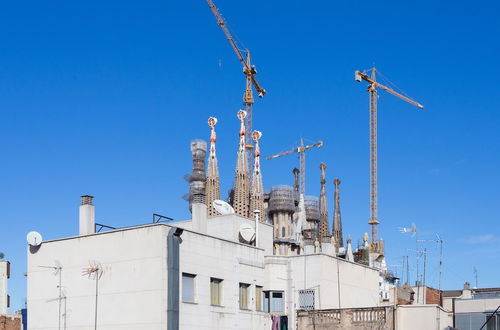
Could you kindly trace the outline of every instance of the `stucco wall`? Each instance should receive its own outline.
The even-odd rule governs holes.
[[[437,305],[403,305],[397,307],[396,314],[396,330],[413,330],[432,329],[445,330],[452,325],[452,313],[447,312]]]
[[[167,226],[158,225],[67,239],[44,242],[35,253],[28,251],[27,294],[27,305],[29,312],[29,329],[57,329],[59,316],[58,289],[59,274],[52,269],[40,267],[62,265],[61,279],[66,308],[62,302],[62,315],[66,311],[66,328],[94,329],[94,315],[96,296],[96,280],[83,274],[89,264],[99,263],[104,271],[99,281],[98,306],[98,329],[161,329],[166,323],[166,234]]]
[[[99,281],[98,310],[98,329],[165,329],[167,314],[167,234],[171,226],[159,224],[73,238],[44,242],[35,253],[28,251],[28,308],[30,316],[30,329],[54,329],[58,327],[58,286],[59,276],[53,269],[38,267],[62,265],[61,281],[66,298],[67,328],[94,329],[95,288],[96,280],[82,275],[89,262],[102,265],[104,272]],[[255,310],[255,285],[264,286],[264,250],[244,244],[184,230],[180,247],[180,271],[196,275],[195,282],[195,303],[180,303],[180,329],[266,329],[271,319],[265,313]],[[210,306],[210,277],[222,279],[222,306]],[[250,284],[248,310],[239,310],[239,283]],[[179,290],[182,298],[182,280]],[[61,314],[65,310],[63,301]],[[65,321],[62,315],[61,324]]]
[[[379,274],[377,270],[362,265],[324,254],[314,254],[291,257],[293,273],[293,283],[296,290],[315,288],[320,288],[318,293],[316,309],[348,308],[357,307],[370,307],[379,306],[380,302],[379,297]]]
[[[196,275],[195,280],[195,303],[188,303],[182,302],[180,307],[181,313],[180,320],[182,329],[263,329],[270,328],[270,317],[264,313],[255,310],[255,285],[264,286],[265,282],[264,275],[264,250],[227,240],[214,239],[208,236],[192,232],[185,231],[182,236],[180,263],[182,272]],[[210,277],[222,279],[222,301],[221,306],[210,306]],[[239,283],[249,284],[249,303],[248,310],[239,310]]]

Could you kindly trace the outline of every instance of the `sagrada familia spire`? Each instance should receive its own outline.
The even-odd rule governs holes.
[[[325,171],[326,167],[327,167],[325,163],[321,163],[320,166],[321,173],[320,182],[321,186],[320,193],[320,199],[319,203],[320,211],[319,237],[321,240],[321,238],[329,236],[329,231],[328,212],[326,192],[326,181],[325,176],[326,178]]]
[[[254,160],[254,166],[252,180],[252,189],[250,203],[250,212],[249,216],[255,218],[254,211],[256,210],[260,210],[260,222],[265,222],[266,218],[264,211],[264,193],[262,175],[260,165],[260,152],[259,141],[262,135],[261,131],[255,131],[251,134],[255,143]]]
[[[213,216],[218,215],[218,213],[213,206],[213,200],[220,200],[220,181],[218,165],[218,161],[216,155],[216,149],[215,145],[216,141],[216,137],[215,126],[217,122],[217,118],[211,116],[208,120],[208,124],[211,130],[210,141],[210,146],[208,162],[206,185],[206,196],[207,212],[208,216]]]
[[[335,241],[336,247],[336,248],[343,247],[342,226],[341,218],[340,205],[339,186],[341,182],[337,177],[333,182],[335,186],[335,194],[334,192],[335,205],[333,221],[333,227],[332,234]]]
[[[240,130],[239,135],[240,139],[239,144],[239,148],[237,156],[237,161],[235,182],[234,193],[233,206],[235,213],[245,217],[249,217],[249,199],[250,195],[248,166],[247,153],[245,149],[245,126],[244,121],[247,114],[245,110],[240,110],[237,115],[237,116],[240,121]]]

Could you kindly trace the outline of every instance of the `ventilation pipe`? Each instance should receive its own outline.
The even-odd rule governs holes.
[[[95,233],[95,208],[93,204],[93,196],[87,195],[82,195],[81,198],[81,204],[79,208],[79,232],[80,236],[87,235]]]
[[[255,227],[255,246],[258,247],[259,247],[259,227],[260,215],[261,211],[257,209],[255,211],[254,209]]]

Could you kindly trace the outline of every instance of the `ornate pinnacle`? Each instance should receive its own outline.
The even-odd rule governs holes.
[[[323,186],[326,182],[325,178],[326,174],[325,176],[325,170],[327,167],[328,166],[324,163],[320,163],[321,176],[320,182]]]
[[[255,173],[258,173],[260,170],[260,152],[259,141],[262,136],[262,133],[259,131],[254,131],[252,134],[253,140],[255,141],[255,145],[254,158],[255,158],[254,169]]]
[[[215,147],[216,137],[215,126],[217,123],[217,118],[215,117],[209,117],[208,122],[208,124],[211,130],[210,141],[210,155],[212,158],[215,157]]]
[[[244,119],[246,118],[247,114],[247,112],[243,110],[239,110],[237,114],[237,116],[240,121],[240,128],[239,137],[240,135],[239,151],[245,152],[245,126]]]

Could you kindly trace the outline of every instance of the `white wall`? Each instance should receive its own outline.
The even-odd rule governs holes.
[[[59,276],[51,269],[38,266],[53,266],[58,264],[62,266],[61,280],[67,300],[67,328],[94,329],[95,281],[81,274],[94,260],[102,265],[104,272],[99,282],[98,309],[98,329],[165,329],[167,318],[167,236],[170,225],[157,224],[66,239],[43,242],[36,254],[28,251],[28,308],[30,315],[29,329],[56,329],[58,325],[58,287]],[[264,286],[264,250],[244,244],[184,230],[180,247],[180,271],[196,275],[195,283],[196,303],[180,303],[180,315],[181,329],[264,329],[270,326],[270,317],[263,312],[255,311],[255,285]],[[222,307],[210,306],[210,277],[223,279]],[[249,310],[239,310],[239,283],[249,284]],[[182,280],[180,291],[182,298]]]
[[[452,325],[452,314],[446,311],[437,305],[398,305],[396,311],[396,330],[421,330],[425,329],[432,330],[445,330]]]
[[[494,311],[500,304],[500,298],[496,298],[492,299],[455,299],[455,313],[467,313],[480,312],[482,313],[486,311]]]
[[[292,259],[293,278],[294,286],[296,290],[315,288],[320,288],[319,294],[316,309],[326,309],[379,306],[379,283],[378,285],[379,274],[378,270],[339,258],[323,254],[314,254],[289,257]],[[339,303],[339,282],[340,284],[340,306]]]
[[[181,253],[180,259],[182,272],[196,275],[195,282],[195,303],[189,303],[181,302],[181,315],[180,320],[182,329],[263,329],[270,328],[270,318],[264,313],[255,310],[255,286],[265,286],[264,269],[264,250],[228,240],[217,239],[189,231],[185,231],[182,236]],[[222,306],[210,306],[210,277],[222,279]],[[249,293],[249,310],[239,310],[239,283],[250,284]]]
[[[0,260],[0,315],[5,314],[7,314],[7,303],[8,297],[7,299],[8,289],[8,276],[7,272],[8,262],[4,260]]]
[[[240,226],[243,224],[248,224],[254,228],[255,228],[255,220],[240,216],[236,214],[232,214],[228,215],[223,215],[208,218],[207,231],[208,234],[214,236],[231,240],[238,241]],[[259,222],[259,247],[264,249],[266,255],[273,255],[273,226],[265,223]]]
[[[43,268],[39,266],[53,266],[59,263],[62,267],[61,277],[63,290],[66,296],[67,329],[94,329],[94,317],[96,281],[81,274],[95,261],[101,264],[104,271],[99,283],[98,306],[98,321],[99,329],[160,329],[166,326],[166,302],[167,294],[166,271],[166,232],[168,227],[163,225],[155,225],[67,239],[44,242],[36,253],[28,252],[27,293],[27,305],[29,312],[29,329],[57,329],[59,313],[58,308],[58,285],[59,277],[53,269]]]

